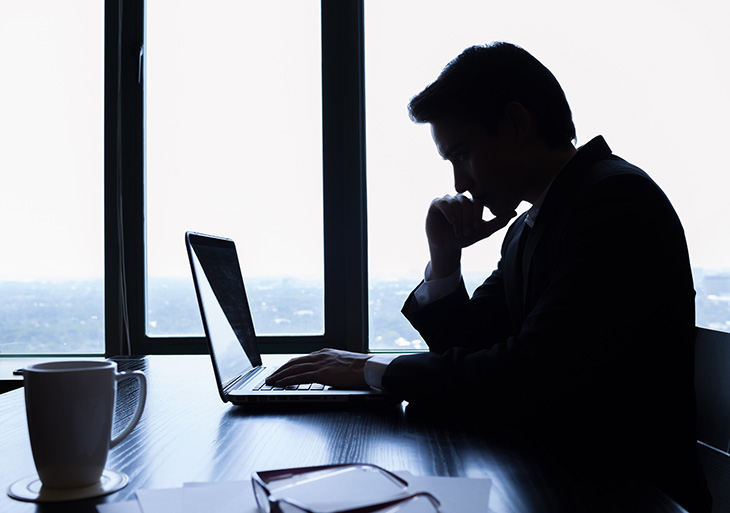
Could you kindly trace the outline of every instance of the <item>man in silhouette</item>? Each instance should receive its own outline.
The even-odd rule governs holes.
[[[532,449],[581,464],[590,461],[606,475],[655,484],[691,511],[706,511],[708,498],[696,459],[695,413],[693,379],[694,291],[686,243],[681,223],[666,196],[645,172],[614,155],[600,135],[577,150],[571,112],[561,87],[549,70],[523,49],[505,42],[469,48],[445,67],[438,79],[410,101],[409,110],[414,122],[431,124],[433,139],[441,156],[453,164],[455,194],[433,200],[426,216],[426,232],[430,254],[423,281],[407,300],[402,311],[427,342],[430,352],[396,357],[374,356],[328,349],[291,361],[269,379],[271,383],[321,382],[338,386],[374,386],[408,401],[411,407],[437,411],[461,411],[474,418],[486,417],[489,430],[513,433]],[[513,221],[506,232],[497,268],[469,298],[459,271],[462,250],[508,225],[522,200],[532,207]],[[485,207],[493,217],[483,219]]]

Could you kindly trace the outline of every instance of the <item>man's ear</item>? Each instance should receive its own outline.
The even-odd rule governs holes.
[[[525,141],[530,137],[533,127],[532,117],[522,104],[513,101],[507,104],[505,108],[504,122],[504,126],[508,134],[520,141]]]

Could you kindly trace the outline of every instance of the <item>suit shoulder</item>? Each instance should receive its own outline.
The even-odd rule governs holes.
[[[583,195],[590,196],[604,193],[628,197],[635,196],[641,197],[644,201],[648,201],[652,198],[660,202],[670,202],[665,194],[656,182],[644,171],[638,167],[618,157],[612,156],[597,162],[585,169],[581,182],[580,188]]]
[[[612,154],[578,168],[570,169],[565,176],[559,176],[560,180],[546,198],[541,212],[550,213],[549,217],[594,215],[598,212],[605,212],[610,219],[621,213],[629,217],[639,214],[642,219],[661,217],[675,217],[676,214],[668,198],[657,184],[640,168]]]
[[[613,178],[640,179],[647,180],[653,183],[653,181],[645,171],[621,158],[613,155],[609,157],[596,162],[585,170],[585,176],[589,182],[598,182],[607,179]]]

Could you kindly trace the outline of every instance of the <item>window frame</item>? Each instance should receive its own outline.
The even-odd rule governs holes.
[[[362,351],[368,349],[368,290],[365,146],[364,35],[364,0],[321,0],[322,37],[323,199],[325,310],[325,334],[321,336],[294,336],[264,337],[264,351],[278,353],[305,352],[326,346]],[[145,258],[145,211],[144,60],[145,26],[145,0],[104,0],[105,13],[104,82],[104,353],[108,356],[122,354],[207,353],[203,337],[150,337],[146,335]],[[42,355],[22,353],[1,356],[82,356],[78,354]]]
[[[323,201],[324,259],[324,334],[317,336],[262,336],[262,351],[270,353],[306,353],[326,346],[356,351],[367,351],[368,332],[367,311],[367,250],[365,154],[363,0],[321,0],[322,49]],[[106,0],[105,33],[105,350],[106,356],[122,354],[207,354],[204,337],[151,337],[146,334],[145,173],[145,4],[144,0]]]

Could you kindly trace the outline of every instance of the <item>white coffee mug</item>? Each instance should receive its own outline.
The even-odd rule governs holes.
[[[98,483],[104,470],[109,449],[123,440],[134,428],[142,414],[146,396],[146,379],[141,371],[117,373],[117,363],[110,361],[55,361],[27,366],[23,371],[27,420],[33,457],[40,480],[44,487],[55,488],[74,488],[92,485]],[[116,437],[111,437],[115,406],[117,382],[126,378],[136,378],[139,382],[139,397],[136,410],[130,421]]]

